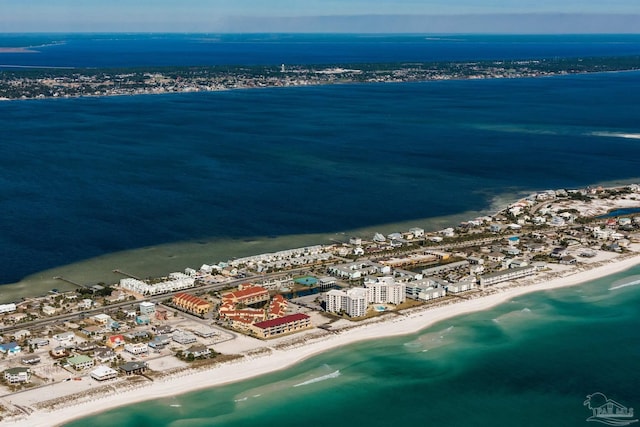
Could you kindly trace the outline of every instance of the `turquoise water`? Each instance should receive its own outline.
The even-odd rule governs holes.
[[[459,426],[585,426],[591,413],[583,404],[586,395],[599,391],[628,407],[640,405],[638,358],[640,354],[640,285],[620,286],[636,281],[640,266],[629,271],[580,286],[523,296],[489,310],[444,321],[417,334],[356,344],[312,358],[286,370],[236,384],[121,408],[69,424],[69,426],[169,426],[174,427],[263,425],[268,426],[346,426],[355,423],[371,426],[406,425]]]

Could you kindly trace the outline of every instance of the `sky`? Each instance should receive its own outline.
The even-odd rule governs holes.
[[[640,32],[640,0],[170,0],[0,0],[0,32],[283,32],[525,32],[548,32],[552,23],[554,32]],[[544,31],[535,31],[541,27]]]

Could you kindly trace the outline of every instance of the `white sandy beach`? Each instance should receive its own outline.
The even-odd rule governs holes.
[[[142,401],[183,394],[196,390],[240,381],[285,368],[319,353],[360,341],[413,333],[446,319],[463,314],[487,309],[521,295],[529,293],[576,285],[626,270],[640,263],[640,254],[613,259],[601,266],[584,271],[571,270],[561,273],[564,277],[557,277],[550,280],[541,279],[538,283],[526,286],[508,288],[491,295],[434,308],[405,312],[405,316],[395,316],[390,320],[382,322],[373,322],[310,341],[297,347],[284,350],[276,350],[265,356],[246,357],[230,363],[219,365],[205,372],[201,371],[159,380],[118,394],[105,396],[88,402],[84,402],[51,411],[37,410],[24,419],[4,422],[4,425],[29,427],[61,425],[72,420],[117,407]],[[38,389],[15,396],[11,403],[26,406],[34,396],[28,397],[29,393],[38,393]],[[49,400],[56,396],[48,395]],[[48,394],[55,391],[49,389]],[[45,396],[39,396],[43,401]]]

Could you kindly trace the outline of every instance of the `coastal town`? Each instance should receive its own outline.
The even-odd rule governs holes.
[[[253,361],[276,360],[283,354],[302,353],[278,367],[339,344],[341,336],[348,341],[371,338],[376,326],[397,324],[396,333],[408,333],[428,325],[423,317],[455,307],[476,310],[482,301],[496,301],[508,292],[534,290],[542,284],[559,283],[624,261],[636,265],[640,243],[640,184],[608,188],[592,187],[574,190],[559,189],[533,193],[496,213],[472,219],[435,232],[416,227],[384,235],[353,236],[343,241],[213,262],[157,278],[139,278],[133,272],[113,271],[123,277],[113,285],[77,283],[72,278],[56,277],[77,287],[74,291],[51,290],[48,294],[0,304],[0,417],[8,423],[31,425],[34,417],[82,404],[95,406],[94,411],[104,410],[101,398],[118,395],[126,399],[126,391],[137,390],[143,397],[148,386],[169,383],[177,378],[192,374],[203,386],[216,374]],[[414,321],[412,328],[401,324]]]
[[[239,89],[357,83],[386,83],[446,80],[538,77],[569,74],[640,70],[640,57],[625,57],[579,58],[546,58],[519,60],[361,64],[306,65],[284,64],[276,66],[206,66],[108,69],[70,68],[14,68],[10,66],[0,66],[0,100],[58,98],[199,92]]]

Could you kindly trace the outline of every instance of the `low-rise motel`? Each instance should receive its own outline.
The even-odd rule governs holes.
[[[311,318],[307,315],[302,313],[296,313],[282,317],[255,323],[252,325],[251,330],[260,338],[266,339],[285,334],[301,331],[302,330],[312,328]]]

